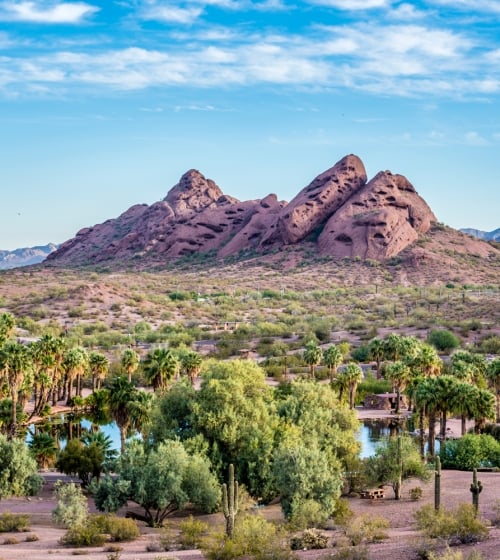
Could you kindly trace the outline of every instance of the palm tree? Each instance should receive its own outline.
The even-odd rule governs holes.
[[[0,370],[7,382],[12,404],[11,424],[9,431],[9,438],[12,439],[16,436],[17,430],[17,408],[19,397],[19,392],[23,384],[25,376],[32,369],[32,362],[30,352],[27,346],[14,342],[6,342],[0,349]]]
[[[450,366],[452,370],[455,368],[464,368],[464,365],[469,366],[473,382],[476,384],[484,380],[488,365],[484,356],[477,354],[472,354],[471,352],[464,350],[457,350],[451,357],[450,362]]]
[[[495,400],[495,396],[489,391],[485,389],[478,389],[478,394],[474,406],[474,433],[480,433],[485,428],[486,420],[495,418],[496,411]]]
[[[303,359],[305,363],[309,366],[311,379],[315,379],[315,371],[316,367],[320,364],[323,354],[321,348],[313,341],[309,341],[306,345],[305,349],[303,353]]]
[[[387,380],[391,381],[393,389],[396,393],[396,408],[395,412],[399,415],[400,409],[401,392],[403,391],[410,380],[411,374],[410,367],[400,360],[389,364],[385,367],[384,376]]]
[[[77,379],[77,394],[79,394],[80,379],[88,365],[88,356],[86,351],[80,347],[75,347],[65,351],[62,366],[66,374],[67,384],[67,405],[71,404],[72,394],[72,388],[74,379]]]
[[[109,369],[109,361],[106,356],[98,352],[92,351],[88,357],[88,363],[90,371],[92,375],[92,387],[93,391],[101,388],[103,381]]]
[[[438,376],[442,368],[442,361],[434,347],[425,343],[421,343],[415,356],[408,361],[408,363],[412,369],[414,371],[425,377]]]
[[[12,334],[14,330],[15,324],[15,320],[13,315],[7,312],[5,312],[0,314],[0,346],[4,344],[8,340]]]
[[[381,374],[381,365],[384,358],[385,354],[384,342],[379,338],[375,338],[370,341],[368,347],[369,355],[370,359],[374,360],[376,364],[376,378],[380,380]]]
[[[436,387],[436,377],[423,378],[421,383],[417,387],[415,393],[415,404],[420,416],[420,423],[421,453],[423,458],[423,420],[425,414],[428,419],[428,454],[433,459],[435,451],[435,432],[436,416],[438,411],[439,403]]]
[[[55,439],[47,433],[42,432],[34,434],[28,444],[31,453],[35,459],[40,469],[47,469],[54,464],[57,456],[57,451],[58,451]]]
[[[170,380],[177,376],[180,366],[179,361],[170,349],[158,348],[147,354],[143,363],[143,371],[146,382],[152,385],[154,391],[160,390],[164,390]]]
[[[496,398],[496,422],[500,424],[500,358],[497,357],[490,362],[487,367],[486,374],[487,381],[490,388],[494,394]]]
[[[446,434],[447,415],[450,411],[454,411],[454,406],[456,402],[456,392],[461,389],[459,386],[459,381],[452,376],[446,375],[441,375],[435,379],[435,386],[437,403],[438,409],[441,415],[440,424],[440,434],[443,442],[444,441]]]
[[[125,377],[120,376],[114,378],[111,383],[109,389],[109,409],[113,418],[117,425],[120,432],[120,447],[122,455],[125,450],[125,445],[127,433],[134,425],[135,418],[134,417],[138,412],[137,408],[138,393],[143,391],[137,390],[132,383],[128,381]]]
[[[50,400],[51,393],[55,391],[57,386],[58,370],[60,363],[62,352],[58,351],[61,346],[59,340],[50,335],[45,335],[31,345],[31,350],[34,368],[34,385],[33,396],[35,404],[32,415],[40,414]]]
[[[193,351],[188,351],[182,354],[180,359],[181,365],[181,369],[189,378],[191,385],[194,386],[196,378],[201,370],[202,358],[197,352]]]
[[[334,377],[336,376],[338,367],[342,364],[343,360],[343,355],[337,346],[331,344],[326,350],[323,355],[323,360],[325,364],[328,368],[330,381],[333,381]]]
[[[139,354],[132,349],[128,348],[124,350],[121,359],[121,365],[124,370],[127,374],[128,381],[131,382],[132,378],[132,374],[136,371],[139,365],[140,359]]]
[[[354,409],[355,403],[355,397],[358,384],[362,381],[363,377],[363,372],[360,366],[354,363],[350,363],[338,374],[338,379],[340,383],[343,388],[347,388],[349,393],[349,405],[350,409]]]
[[[383,345],[384,343],[385,356],[387,360],[395,361],[399,360],[402,348],[402,337],[396,333],[392,333],[383,339]]]
[[[478,399],[478,388],[466,382],[457,381],[456,388],[451,405],[452,410],[461,417],[461,434],[463,437],[466,433],[466,423],[468,419],[474,418],[475,408],[475,404]]]

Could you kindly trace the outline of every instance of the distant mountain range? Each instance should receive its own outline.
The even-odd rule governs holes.
[[[472,228],[461,228],[460,231],[486,241],[500,241],[500,227],[492,231],[488,232]]]
[[[4,250],[0,250],[0,270],[4,270],[9,269],[36,264],[42,262],[47,256],[58,248],[58,246],[52,243],[46,244],[48,245],[23,248],[16,249],[12,251]]]

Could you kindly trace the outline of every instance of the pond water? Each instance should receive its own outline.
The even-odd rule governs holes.
[[[400,430],[404,432],[412,428],[405,423],[398,424],[396,420],[389,419],[381,420],[363,420],[358,434],[358,438],[361,444],[361,458],[365,458],[374,455],[378,443],[385,438],[397,435]],[[101,431],[109,437],[112,443],[112,448],[116,450],[120,450],[120,437],[118,428],[115,422],[98,427]],[[60,447],[64,448],[67,439],[64,428],[64,417],[62,414],[59,418],[52,417],[51,424],[60,426],[61,430],[59,439]],[[88,419],[79,419],[81,430],[91,430],[92,424]],[[439,440],[435,440],[436,452],[439,452]],[[28,440],[31,438],[28,434]]]
[[[398,422],[390,419],[382,420],[363,420],[358,438],[361,444],[361,450],[360,454],[361,458],[365,458],[374,455],[376,450],[377,444],[385,438],[395,436],[399,433],[409,433],[414,427],[409,425],[408,421],[398,424]],[[435,452],[438,453],[440,448],[440,442],[437,438],[435,441]],[[418,438],[415,436],[415,441],[418,446]],[[427,453],[427,440],[424,447]]]

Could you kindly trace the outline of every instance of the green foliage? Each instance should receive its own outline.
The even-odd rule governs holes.
[[[420,454],[410,436],[398,436],[398,438],[390,438],[383,441],[378,445],[375,454],[367,459],[366,463],[366,467],[368,478],[375,484],[386,484],[392,486],[394,490],[396,498],[401,497],[401,490],[400,483],[405,480],[411,477],[416,477],[422,480],[427,480],[431,474],[426,469],[421,459]],[[399,437],[401,442],[401,451],[398,450],[398,441]]]
[[[485,539],[488,534],[488,530],[484,522],[476,517],[476,512],[472,505],[466,504],[460,504],[456,510],[446,510],[442,508],[436,511],[432,505],[428,504],[417,511],[415,515],[418,529],[422,531],[427,536],[431,538],[437,538],[446,540],[451,545],[462,544],[466,544],[480,541]]]
[[[194,549],[199,547],[202,542],[202,538],[208,529],[208,524],[205,523],[199,520],[194,519],[192,515],[186,520],[181,522],[179,526],[180,528],[180,542],[183,549]]]
[[[493,436],[486,434],[468,434],[458,439],[448,441],[441,449],[440,454],[442,465],[446,468],[453,468],[466,470],[470,470],[481,467],[500,467],[500,443]]]
[[[261,497],[266,500],[274,496],[271,486],[271,463],[277,423],[273,400],[273,390],[266,384],[263,370],[254,362],[247,360],[235,360],[228,362],[207,361],[204,365],[201,387],[192,406],[191,426],[194,431],[202,435],[207,444],[207,455],[221,480],[225,479],[227,464],[234,464],[236,476],[239,482],[245,485],[252,495]]]
[[[243,558],[250,560],[288,560],[292,558],[287,540],[279,531],[276,526],[258,515],[247,515],[239,522],[231,539],[227,538],[221,534],[212,535],[210,539],[206,540],[203,546],[205,555],[208,560],[235,560]]]
[[[67,446],[60,452],[59,457],[56,463],[56,468],[61,472],[68,475],[77,475],[80,479],[85,487],[89,485],[92,479],[98,479],[103,469],[104,453],[101,447],[95,443],[85,446],[80,440],[73,439],[67,442]]]
[[[29,515],[25,514],[14,514],[9,512],[5,512],[0,515],[0,533],[5,532],[23,532],[29,530],[30,523],[30,519]]]
[[[369,552],[367,546],[359,546],[355,547],[342,547],[330,555],[324,557],[324,560],[369,560]]]
[[[111,476],[107,475],[98,481],[93,480],[89,488],[93,498],[96,508],[100,511],[108,513],[114,513],[127,503],[130,489],[130,481],[112,478]]]
[[[117,542],[124,542],[134,540],[140,536],[140,532],[139,528],[134,520],[127,518],[118,517],[114,515],[104,515],[90,515],[88,522],[91,525],[95,525],[102,533],[107,534],[112,541]]]
[[[309,529],[306,529],[299,535],[292,537],[290,544],[292,550],[303,550],[324,549],[328,547],[328,536],[318,530],[318,529],[313,528]]]
[[[274,475],[275,485],[280,495],[282,508],[286,519],[292,519],[294,515],[299,516],[304,513],[304,502],[314,501],[318,504],[326,517],[332,515],[335,509],[336,502],[340,494],[342,483],[342,475],[340,463],[323,451],[312,440],[305,443],[280,448],[276,454],[273,471]]]
[[[302,530],[310,528],[323,527],[329,517],[322,504],[313,499],[306,499],[304,500],[296,500],[293,504],[293,509],[289,521],[291,527],[297,530]]]
[[[145,449],[141,442],[132,441],[117,467],[117,484],[121,481],[129,482],[128,498],[144,508],[145,519],[150,526],[160,526],[168,514],[184,507],[188,502],[206,512],[213,512],[220,503],[220,488],[215,478],[210,471],[209,462],[199,455],[189,455],[179,441],[167,441],[161,444],[155,449]],[[102,504],[107,501],[105,488],[111,485],[107,481],[104,486],[97,489]],[[116,492],[111,487],[110,492]]]
[[[363,514],[352,519],[348,525],[344,527],[344,532],[352,546],[359,546],[362,542],[371,543],[380,542],[388,538],[388,536],[385,530],[390,526],[388,520],[383,517],[369,514]]]
[[[22,496],[31,495],[37,488],[40,489],[42,480],[37,473],[37,463],[32,457],[27,447],[23,441],[16,439],[9,441],[5,436],[0,434],[0,499],[15,496]]]
[[[57,506],[52,512],[52,517],[55,523],[59,524],[71,529],[85,526],[87,520],[89,515],[87,500],[83,494],[81,488],[73,483],[65,483],[61,481],[57,481],[54,490],[57,501]]]
[[[431,330],[428,336],[428,342],[433,346],[439,351],[445,352],[449,352],[459,347],[460,345],[460,341],[457,336],[450,331],[442,329],[435,329]]]
[[[86,546],[92,547],[101,546],[107,541],[107,535],[101,531],[101,528],[94,524],[90,523],[85,525],[78,525],[71,528],[61,537],[60,541],[61,545],[77,547]]]
[[[366,396],[370,394],[379,394],[392,391],[392,386],[390,382],[384,379],[376,379],[371,372],[368,372],[363,380],[359,384],[357,389],[356,400],[359,403],[363,403]]]

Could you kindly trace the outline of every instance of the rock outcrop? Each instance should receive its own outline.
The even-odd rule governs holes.
[[[205,178],[199,171],[191,170],[184,174],[163,200],[150,205],[136,205],[117,218],[78,232],[76,237],[66,242],[48,258],[49,263],[65,265],[89,264],[103,261],[139,259],[154,262],[166,261],[190,254],[211,252],[220,257],[227,257],[250,249],[262,252],[307,241],[315,243],[320,254],[338,257],[358,257],[382,260],[392,257],[417,240],[420,234],[426,233],[436,219],[431,210],[405,177],[385,171],[378,174],[368,182],[364,165],[357,156],[348,155],[315,179],[288,203],[279,200],[274,193],[261,200],[240,201],[223,193],[214,181]]]

